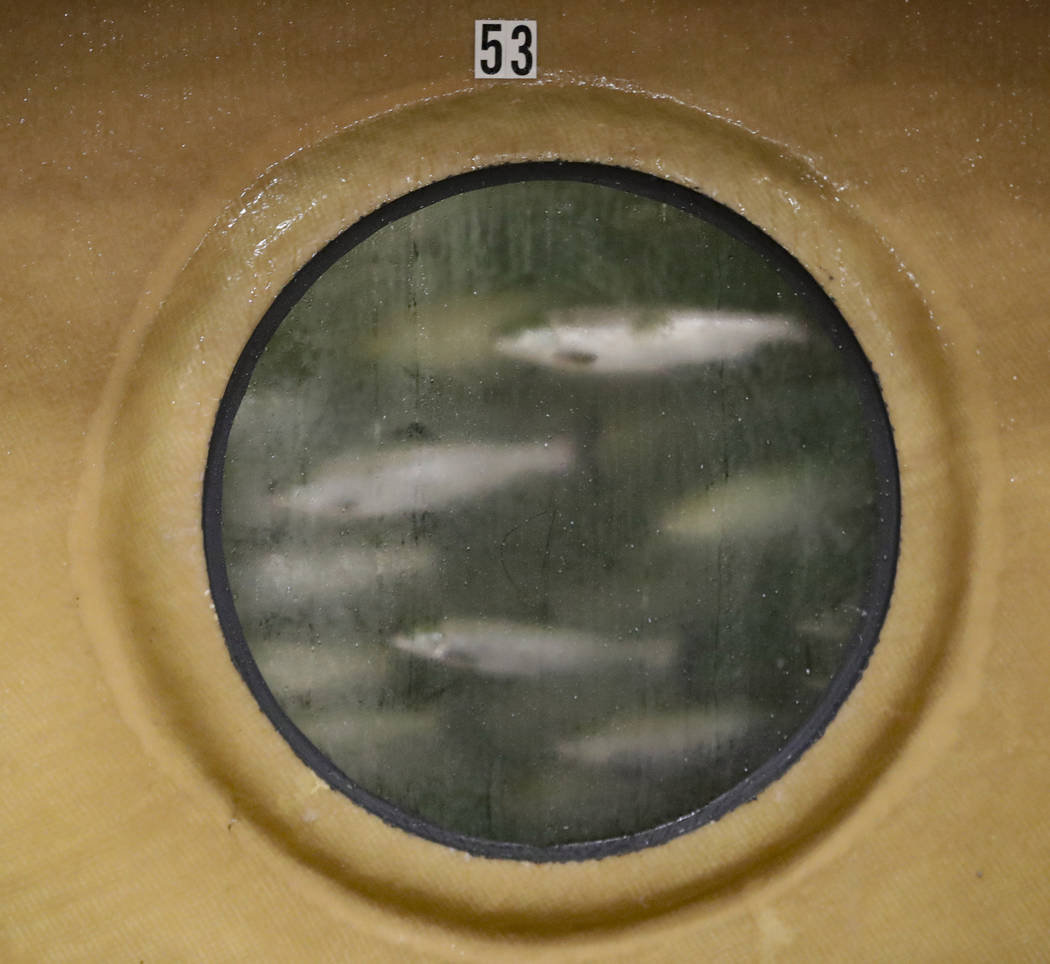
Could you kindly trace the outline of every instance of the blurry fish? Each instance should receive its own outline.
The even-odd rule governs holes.
[[[265,437],[269,440],[287,430],[291,426],[298,426],[309,413],[309,398],[300,384],[292,388],[260,387],[254,383],[249,386],[237,408],[231,431],[231,445],[251,444],[240,439],[250,440]]]
[[[253,656],[266,684],[287,712],[295,713],[303,706],[334,704],[380,695],[389,665],[388,653],[376,648],[306,646],[292,643],[253,647]]]
[[[429,370],[457,370],[488,361],[492,353],[492,341],[497,332],[515,324],[519,325],[538,315],[539,306],[534,297],[521,292],[504,292],[495,294],[467,295],[436,301],[427,301],[409,310],[388,316],[380,320],[377,340],[363,343],[363,352],[380,360],[398,365],[419,365]]]
[[[811,468],[773,467],[766,469],[739,473],[672,506],[660,522],[661,529],[673,537],[683,539],[716,539],[723,535],[768,537],[805,529],[821,533],[832,524],[829,513],[848,505],[852,496],[859,494],[853,485]],[[858,505],[865,500],[862,496],[854,500]]]
[[[861,619],[867,616],[867,611],[853,605],[843,605],[818,614],[811,618],[802,620],[795,624],[795,631],[802,635],[823,643],[840,644],[857,637],[862,625]]]
[[[742,359],[768,344],[787,341],[800,342],[806,338],[803,328],[787,316],[678,309],[655,310],[639,308],[609,309],[584,308],[550,312],[547,326],[523,330],[495,341],[496,350],[505,356],[550,368],[597,374],[654,373],[684,366]]]
[[[436,630],[393,637],[392,644],[400,650],[446,665],[472,669],[479,674],[498,677],[537,677],[547,673],[594,672],[612,668],[636,668],[643,671],[666,670],[672,666],[678,654],[678,643],[663,639],[641,640],[626,643],[600,635],[572,629],[549,629],[533,625],[494,620],[449,620],[444,621]]]
[[[371,518],[407,512],[438,509],[486,494],[530,475],[563,473],[573,463],[572,445],[565,439],[555,439],[549,442],[508,444],[486,443],[461,443],[403,446],[384,451],[340,456],[320,467],[309,481],[274,498],[276,505],[299,514],[324,518]]]
[[[400,580],[427,570],[434,565],[434,552],[419,546],[395,546],[382,548],[348,547],[320,551],[298,550],[265,552],[250,565],[240,567],[247,572],[239,575],[238,581],[248,587],[272,608],[279,606],[282,600],[303,604],[320,604],[344,598],[349,594],[375,588],[387,580]]]
[[[414,749],[422,753],[432,754],[430,739],[439,739],[442,734],[440,716],[435,709],[361,709],[343,704],[336,704],[318,710],[311,714],[302,714],[294,721],[303,734],[355,780],[364,780],[391,767],[394,753],[399,766],[406,766],[402,752]]]
[[[662,766],[676,766],[711,757],[746,735],[759,722],[760,714],[748,704],[737,703],[717,708],[700,708],[656,715],[643,715],[614,719],[598,730],[562,741],[557,746],[557,755],[564,760],[593,766],[634,767],[649,765]]]

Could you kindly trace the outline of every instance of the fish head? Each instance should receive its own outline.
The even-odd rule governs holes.
[[[495,343],[496,351],[500,354],[516,360],[548,365],[552,364],[556,358],[561,347],[557,331],[549,327],[535,327],[522,330],[512,335],[508,335],[498,338]]]
[[[393,637],[392,644],[398,650],[426,659],[438,661],[442,660],[446,649],[445,634],[440,631],[424,631],[411,634],[400,634]]]
[[[399,650],[421,658],[447,666],[466,669],[476,667],[478,657],[468,648],[461,644],[456,646],[456,637],[440,630],[419,632],[413,635],[398,635],[391,642]]]

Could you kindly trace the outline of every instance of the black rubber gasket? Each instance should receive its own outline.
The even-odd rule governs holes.
[[[900,486],[891,426],[873,369],[832,299],[792,255],[742,216],[689,188],[634,170],[596,164],[556,161],[512,164],[481,169],[440,181],[394,200],[347,229],[312,258],[281,291],[256,328],[236,364],[218,410],[207,461],[203,487],[203,538],[212,599],[233,661],[262,710],[300,758],[328,784],[391,825],[435,842],[480,856],[538,862],[592,860],[659,845],[724,816],[780,777],[823,733],[865,669],[887,612],[895,576],[900,534]],[[695,811],[651,829],[613,838],[545,846],[490,840],[453,832],[414,816],[359,787],[329,759],[293,723],[278,704],[250,653],[235,607],[227,573],[222,540],[222,484],[229,432],[258,360],[281,322],[321,275],[344,254],[389,223],[451,196],[487,187],[534,180],[575,181],[614,188],[678,208],[716,226],[758,252],[794,283],[841,353],[862,403],[877,480],[876,502],[879,530],[873,575],[861,607],[867,614],[854,644],[816,709],[779,752],[725,793]]]

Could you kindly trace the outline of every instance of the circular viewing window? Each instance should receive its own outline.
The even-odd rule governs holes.
[[[457,177],[403,197],[354,226],[315,257],[279,296],[243,352],[220,408],[205,483],[205,541],[214,601],[234,660],[264,711],[300,756],[330,784],[393,824],[474,853],[536,860],[596,857],[662,842],[753,798],[819,736],[860,676],[888,606],[897,551],[900,494],[889,424],[872,370],[831,300],[789,254],[738,216],[694,192],[647,175],[595,165],[549,163],[492,168]]]

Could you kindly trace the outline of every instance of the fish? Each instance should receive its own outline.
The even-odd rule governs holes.
[[[635,715],[613,719],[598,729],[557,742],[556,754],[562,760],[588,766],[631,768],[642,766],[675,766],[709,759],[744,737],[759,722],[760,714],[748,703],[734,702],[723,706],[696,708],[658,714]]]
[[[545,326],[524,329],[496,339],[495,350],[506,357],[553,369],[597,375],[662,373],[680,367],[742,360],[769,343],[805,341],[807,335],[801,325],[786,315],[686,309],[627,308],[616,309],[580,308],[549,312]]]
[[[272,608],[283,600],[303,604],[321,605],[344,598],[349,594],[374,589],[385,581],[398,581],[427,571],[435,565],[434,552],[423,546],[359,547],[355,546],[313,551],[306,549],[268,551],[240,568],[237,581],[250,589],[252,594],[268,602]]]
[[[492,345],[498,331],[539,318],[540,314],[535,296],[523,292],[502,292],[491,294],[470,294],[422,304],[382,318],[377,328],[378,338],[361,341],[363,356],[402,366],[422,365],[427,371],[456,371],[487,363],[492,359]]]
[[[814,467],[801,469],[795,466],[775,466],[770,468],[739,472],[725,480],[674,503],[662,514],[658,530],[672,538],[682,540],[716,540],[724,535],[752,537],[768,537],[808,529],[821,532],[832,524],[830,514],[849,503],[854,486]]]
[[[328,462],[315,471],[309,481],[274,496],[274,505],[298,515],[331,519],[370,519],[416,511],[436,510],[477,498],[531,476],[564,474],[573,463],[573,448],[567,439],[557,438],[542,442],[508,443],[457,443],[398,446],[386,450],[345,454]]]
[[[679,649],[677,641],[655,638],[626,642],[591,632],[568,628],[553,628],[500,620],[470,619],[446,619],[435,629],[394,636],[391,642],[398,650],[444,665],[470,669],[481,675],[506,678],[533,678],[556,673],[588,673],[617,668],[635,668],[639,671],[669,670],[675,663]]]
[[[354,780],[370,782],[397,763],[404,768],[407,753],[414,752],[433,758],[433,743],[441,737],[443,730],[442,718],[434,708],[410,709],[364,709],[345,704],[335,704],[308,714],[302,714],[294,721],[303,734]]]
[[[376,697],[381,694],[389,663],[389,655],[385,650],[373,647],[362,649],[352,646],[308,646],[290,643],[253,646],[252,651],[257,666],[268,687],[285,709],[295,717],[300,711],[292,708],[333,703],[344,703],[348,700]]]
[[[795,631],[801,635],[822,643],[837,644],[857,637],[869,612],[854,605],[843,605],[817,614],[811,618],[799,621],[795,625]]]

